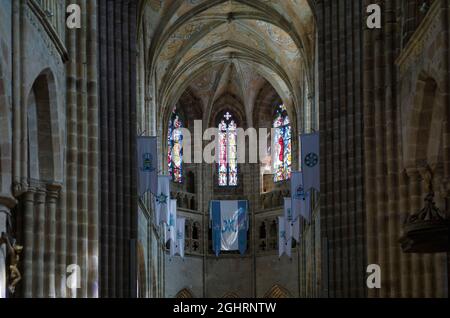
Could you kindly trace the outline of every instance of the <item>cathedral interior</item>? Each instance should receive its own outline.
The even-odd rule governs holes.
[[[450,128],[450,1],[441,0],[0,0],[0,298],[449,298]],[[311,192],[311,220],[301,220],[299,241],[293,241],[291,257],[279,256],[279,217],[283,215],[285,198],[291,196],[291,173],[302,168],[300,135],[320,133],[320,191]],[[178,215],[184,217],[184,258],[172,256],[161,226],[155,220],[156,203],[151,193],[138,195],[137,136],[157,137],[157,169],[160,175],[170,176],[170,198],[176,201]],[[245,200],[248,204],[248,229],[245,254],[228,250],[219,256],[214,253],[210,206],[212,201]],[[255,162],[236,160],[234,133],[237,128],[271,130],[267,145],[278,153]],[[178,128],[190,132],[202,152],[210,144],[203,134],[210,127],[218,128],[220,148],[229,160],[213,162],[187,160],[188,151]],[[367,25],[368,8],[375,3],[380,9],[380,27],[372,28]],[[72,28],[66,20],[74,3],[80,11],[79,26]],[[380,271],[378,287],[370,286],[367,281],[374,264]]]

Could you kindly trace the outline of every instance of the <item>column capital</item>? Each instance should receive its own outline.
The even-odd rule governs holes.
[[[17,197],[19,197],[25,193],[28,189],[28,185],[26,182],[14,181],[12,187],[14,196]]]
[[[36,202],[39,203],[37,204],[42,203],[40,204],[45,203],[45,199],[47,192],[45,189],[38,189],[36,192]]]
[[[47,192],[48,197],[52,200],[57,200],[63,185],[55,183],[53,184],[49,184],[46,186]]]
[[[422,176],[419,170],[419,169],[410,167],[412,168],[405,168],[405,171],[408,178],[415,181],[420,181],[422,180]]]
[[[3,206],[9,210],[13,208],[17,205],[17,201],[14,197],[9,194],[0,193],[0,211],[2,210],[2,206]]]
[[[34,196],[36,192],[36,189],[32,187],[29,187],[25,193],[23,193],[24,200],[30,202],[34,202]]]

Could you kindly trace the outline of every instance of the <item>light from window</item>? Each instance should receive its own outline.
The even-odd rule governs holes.
[[[173,182],[178,183],[182,183],[183,181],[182,173],[183,173],[182,169],[183,149],[182,145],[183,137],[181,129],[184,126],[175,108],[171,116],[169,124],[168,133],[168,163],[169,173],[171,177]]]
[[[273,144],[274,150],[273,166],[274,170],[274,182],[280,182],[289,180],[291,176],[292,143],[291,141],[292,137],[292,131],[290,122],[285,105],[281,105],[277,107],[275,114],[275,119],[273,124],[274,132]]]
[[[218,173],[218,178],[219,186],[237,186],[238,184],[237,148],[237,125],[230,112],[226,112],[219,125],[219,150]]]

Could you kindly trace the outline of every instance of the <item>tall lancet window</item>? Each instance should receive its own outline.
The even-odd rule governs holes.
[[[183,146],[182,148],[183,137],[181,129],[184,126],[176,109],[176,107],[172,113],[169,123],[168,134],[168,163],[169,173],[172,178],[172,181],[178,183],[182,183],[183,181],[182,161],[183,157]]]
[[[230,112],[226,112],[219,124],[219,147],[218,170],[218,178],[219,186],[238,186],[238,176],[237,153],[237,125],[233,116]]]
[[[292,133],[291,125],[285,105],[281,105],[276,108],[275,115],[275,119],[273,124],[274,132],[273,146],[274,148],[273,158],[274,178],[274,182],[282,182],[290,179],[291,173],[292,147],[291,137]]]

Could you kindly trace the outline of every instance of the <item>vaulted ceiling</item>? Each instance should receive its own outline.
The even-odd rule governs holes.
[[[204,108],[211,107],[223,94],[230,94],[239,98],[247,113],[251,112],[259,90],[269,82],[286,104],[294,105],[300,101],[302,83],[312,70],[314,51],[314,26],[313,15],[307,0],[141,0],[141,33],[146,42],[146,71],[157,96],[158,104],[162,107],[175,104],[186,89],[192,90],[202,102]]]

